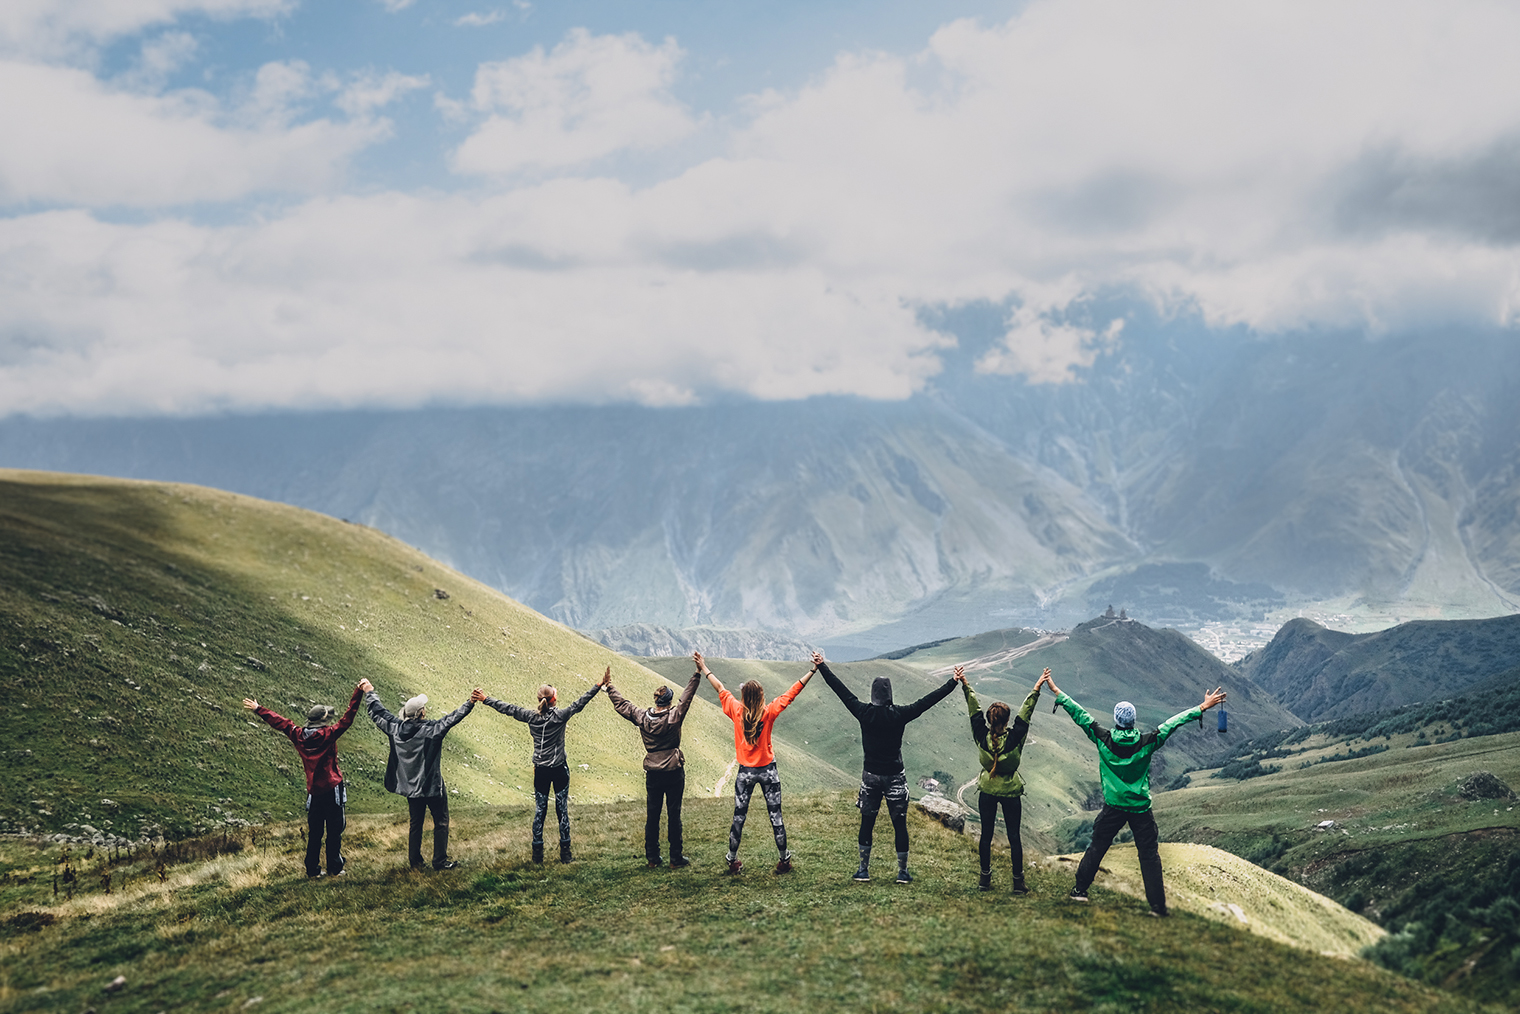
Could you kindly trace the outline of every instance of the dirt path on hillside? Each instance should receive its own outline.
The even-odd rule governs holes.
[[[991,669],[995,666],[1007,663],[1049,646],[1063,642],[1068,638],[1068,634],[1063,632],[1044,635],[1029,643],[976,658],[960,663],[967,672]],[[955,667],[954,663],[932,671],[928,675],[932,677],[942,677],[951,675]]]

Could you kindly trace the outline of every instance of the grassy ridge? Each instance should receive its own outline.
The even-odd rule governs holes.
[[[449,874],[413,874],[402,868],[404,818],[360,817],[353,820],[349,877],[309,883],[301,874],[297,830],[235,855],[171,868],[165,885],[148,876],[107,898],[97,893],[53,905],[44,876],[54,857],[14,842],[0,848],[6,876],[0,886],[0,1011],[77,1011],[102,999],[102,985],[121,974],[129,985],[107,1002],[111,1011],[239,1010],[258,997],[257,1010],[662,1011],[1246,1011],[1320,1010],[1397,1012],[1477,1010],[1473,1004],[1358,962],[1325,958],[1183,913],[1161,922],[1144,917],[1144,902],[1098,887],[1087,907],[1064,902],[1070,873],[1042,864],[1029,872],[1034,895],[1010,899],[1001,870],[996,894],[975,892],[974,843],[913,815],[915,884],[853,884],[855,812],[847,795],[787,798],[786,815],[798,861],[796,873],[780,879],[769,872],[775,854],[763,827],[752,825],[740,854],[750,863],[737,880],[717,875],[728,813],[722,801],[693,799],[687,809],[689,850],[699,863],[686,871],[641,868],[642,807],[630,804],[582,806],[576,812],[580,862],[536,867],[523,861],[528,815],[522,808],[459,810],[456,820],[462,869]],[[58,922],[29,931],[14,916],[19,910],[46,913]]]
[[[1520,732],[1434,742],[1436,729],[1421,727],[1377,739],[1386,750],[1351,760],[1361,736],[1318,731],[1282,749],[1267,763],[1282,770],[1238,781],[1193,772],[1190,787],[1156,796],[1155,808],[1164,838],[1212,844],[1282,873],[1405,935],[1380,945],[1376,954],[1402,970],[1477,996],[1514,1004],[1520,1001],[1516,974],[1520,969],[1520,864],[1515,858],[1520,841],[1520,810],[1514,800],[1463,799],[1457,787],[1475,771],[1487,770],[1509,785],[1520,784]],[[1432,705],[1438,729],[1449,730],[1451,705]],[[1315,828],[1326,819],[1336,823],[1328,831]]]
[[[239,708],[245,695],[297,719],[316,701],[342,706],[359,677],[370,677],[392,710],[404,696],[426,691],[434,716],[458,706],[477,683],[500,698],[530,703],[540,681],[558,685],[563,704],[612,665],[620,690],[647,701],[660,677],[377,531],[298,509],[191,486],[0,470],[0,752],[16,775],[0,781],[0,829],[57,830],[82,823],[129,838],[157,828],[183,833],[228,819],[293,816],[305,798],[301,767],[287,741]],[[519,723],[479,707],[446,739],[444,774],[463,802],[510,803],[531,799],[530,741]],[[607,801],[642,796],[641,745],[633,727],[595,699],[567,733],[577,799]],[[381,785],[387,745],[362,715],[341,742],[340,755],[356,812],[392,806]],[[711,789],[732,759],[732,726],[714,707],[700,703],[684,727],[692,793]],[[790,784],[797,788],[839,787],[850,779],[810,756],[782,748]]]

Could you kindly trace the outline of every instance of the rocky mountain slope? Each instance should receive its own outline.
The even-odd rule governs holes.
[[[1267,340],[1210,332],[1130,306],[1122,339],[1070,384],[1037,386],[976,371],[975,360],[1002,332],[996,307],[941,322],[960,341],[927,391],[902,404],[837,399],[653,409],[606,407],[368,411],[184,420],[0,420],[0,464],[194,481],[317,509],[385,530],[560,621],[584,630],[639,624],[757,629],[872,654],[904,644],[1008,625],[1064,627],[1114,602],[1150,624],[1194,625],[1324,600],[1359,616],[1483,617],[1520,609],[1520,346],[1508,333],[1383,336],[1311,335]]]
[[[1454,695],[1481,681],[1512,668],[1520,653],[1520,614],[1482,620],[1414,621],[1373,633],[1355,635],[1328,629],[1302,617],[1285,624],[1266,647],[1238,662],[1235,669],[1269,691],[1281,703],[1307,722],[1340,717]]]

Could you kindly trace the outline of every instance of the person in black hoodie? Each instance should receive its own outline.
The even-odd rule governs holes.
[[[957,684],[954,678],[910,705],[898,706],[893,703],[891,681],[883,676],[872,681],[870,704],[860,701],[830,670],[821,653],[814,652],[812,661],[829,686],[860,724],[864,759],[861,784],[857,799],[861,822],[858,840],[860,864],[852,879],[861,882],[869,881],[869,862],[873,844],[874,825],[884,800],[894,828],[898,867],[897,883],[904,884],[913,882],[907,867],[909,845],[906,819],[909,797],[901,746],[905,727],[949,694]]]
[[[405,701],[400,718],[386,710],[372,686],[366,679],[361,685],[364,689],[369,717],[391,742],[384,784],[387,790],[408,797],[410,819],[409,842],[409,862],[414,870],[423,866],[421,847],[423,823],[428,811],[433,815],[434,831],[432,864],[435,870],[454,869],[458,864],[446,858],[449,827],[447,788],[441,776],[440,759],[443,739],[449,730],[471,712],[476,701],[485,697],[478,687],[460,708],[438,720],[425,720],[425,708],[429,700],[424,694]]]

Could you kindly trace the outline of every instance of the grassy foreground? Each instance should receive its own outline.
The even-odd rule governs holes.
[[[349,876],[310,883],[300,871],[300,830],[287,824],[234,854],[169,867],[162,884],[145,863],[128,870],[127,886],[103,896],[87,861],[89,891],[55,904],[50,890],[55,854],[11,839],[0,849],[0,1011],[352,1011],[393,1010],[522,1011],[993,1011],[1463,1011],[1483,1008],[1360,962],[1321,957],[1182,912],[1163,922],[1146,917],[1143,901],[1098,887],[1087,907],[1063,901],[1071,876],[1057,864],[1042,863],[1029,874],[1034,895],[1010,899],[1006,850],[996,854],[996,893],[976,893],[974,842],[913,814],[913,886],[892,884],[890,846],[881,847],[871,884],[853,884],[855,812],[847,795],[788,796],[786,814],[798,869],[787,878],[772,875],[775,852],[764,820],[750,823],[741,855],[749,865],[737,880],[718,875],[729,810],[724,800],[687,800],[687,850],[697,863],[683,872],[642,867],[642,806],[624,803],[580,806],[575,812],[577,863],[536,867],[527,861],[528,813],[519,807],[463,809],[455,815],[456,872],[416,874],[403,868],[405,816],[364,815],[350,821]],[[109,995],[102,988],[120,974],[127,986]]]

